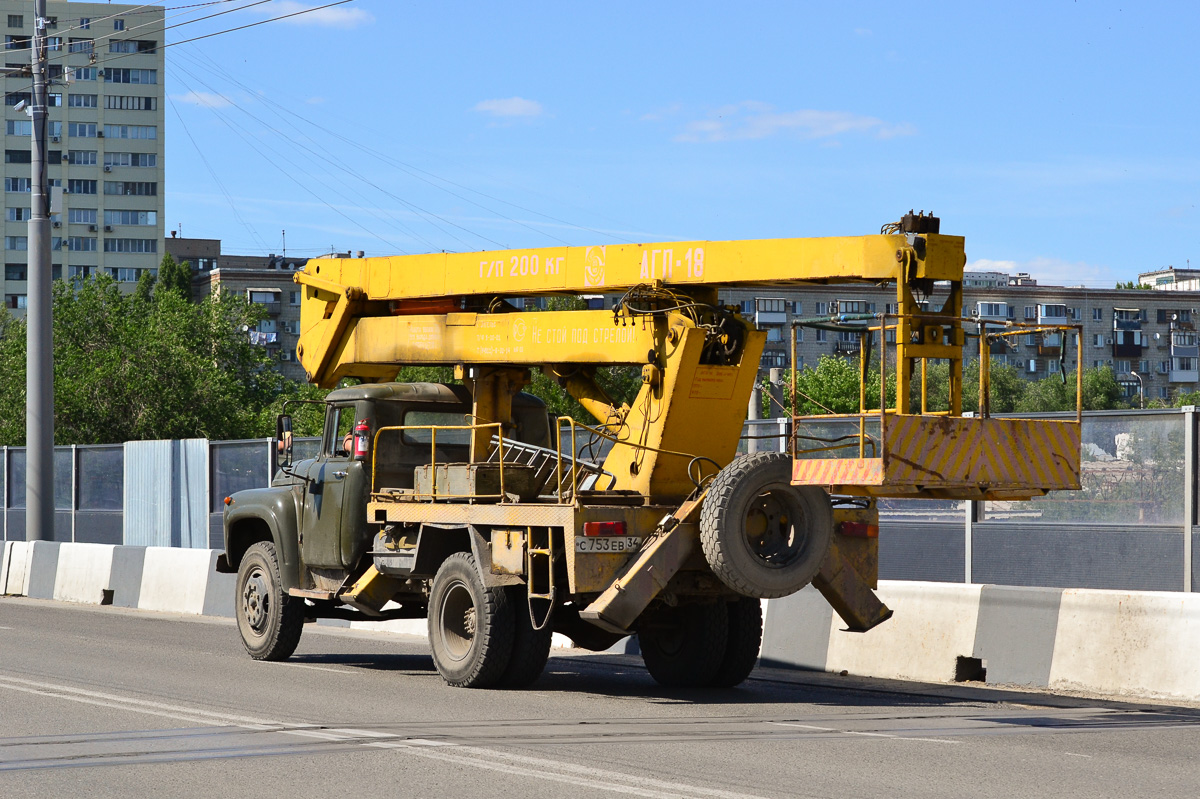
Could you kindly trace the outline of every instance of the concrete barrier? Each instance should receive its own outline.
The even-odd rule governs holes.
[[[112,596],[107,596],[112,568],[114,545],[79,543],[64,543],[59,546],[54,580],[51,589],[51,598],[62,601],[95,604],[109,604]]]
[[[213,550],[163,547],[146,547],[137,608],[148,610],[168,611],[200,615],[204,613],[210,573],[216,555]]]
[[[1048,684],[1050,688],[1181,699],[1200,699],[1200,595],[1162,592],[1130,592],[1070,589],[1062,592],[1057,633]]]
[[[1030,588],[917,582],[883,581],[878,592],[895,613],[891,620],[866,634],[846,632],[824,599],[810,587],[790,597],[767,601],[761,657],[763,664],[850,673],[865,676],[939,682],[986,679],[989,683],[1085,691],[1094,693],[1200,701],[1200,594]],[[4,542],[0,570],[0,593],[170,612],[233,616],[235,576],[215,573],[216,550],[39,542]],[[353,628],[425,636],[425,619],[384,622],[329,622]],[[636,641],[622,641],[616,651],[636,652]],[[570,645],[566,637],[555,635],[554,646]]]

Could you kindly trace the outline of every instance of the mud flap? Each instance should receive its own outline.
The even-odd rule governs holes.
[[[881,602],[868,583],[859,573],[850,560],[845,557],[834,540],[818,574],[813,580],[813,584],[821,593],[846,624],[849,632],[865,632],[885,621],[893,615],[893,611]]]

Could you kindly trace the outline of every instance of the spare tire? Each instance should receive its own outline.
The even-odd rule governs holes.
[[[818,487],[790,485],[792,460],[787,453],[755,453],[737,458],[718,473],[711,483],[701,511],[700,536],[705,557],[712,570],[726,585],[744,597],[773,598],[790,595],[807,585],[819,571],[832,539],[832,512],[828,494]]]

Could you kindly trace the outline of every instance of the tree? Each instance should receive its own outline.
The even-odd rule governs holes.
[[[159,266],[157,284],[159,291],[171,292],[186,300],[190,300],[192,293],[192,279],[190,262],[186,261],[177,263],[169,252],[163,258]]]
[[[1131,280],[1123,282],[1118,281],[1115,286],[1116,289],[1121,290],[1151,290],[1153,287],[1147,284],[1139,283]]]
[[[265,429],[261,411],[289,386],[263,348],[251,345],[245,331],[259,322],[263,310],[236,296],[221,292],[196,305],[173,290],[155,292],[151,299],[141,292],[126,295],[109,276],[99,276],[85,281],[56,281],[53,288],[56,444],[115,443],[130,440],[205,437],[213,439],[249,438],[273,434],[273,423]],[[7,378],[0,382],[0,444],[24,444],[25,322],[6,315],[0,318],[0,367]]]
[[[1068,372],[1065,383],[1061,376],[1051,376],[1030,384],[1016,410],[1023,412],[1073,411],[1076,407],[1075,388],[1076,384],[1075,371]],[[1108,410],[1128,407],[1124,401],[1121,389],[1111,368],[1084,368],[1082,383],[1082,402],[1084,410]]]

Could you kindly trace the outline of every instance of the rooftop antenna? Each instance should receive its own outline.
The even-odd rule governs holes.
[[[286,260],[286,231],[285,229],[281,231],[282,235],[282,257]]]

